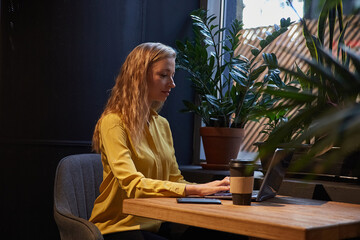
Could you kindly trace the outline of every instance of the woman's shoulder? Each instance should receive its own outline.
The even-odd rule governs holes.
[[[158,115],[155,116],[155,118],[157,121],[158,122],[162,124],[167,124],[168,125],[169,124],[168,120],[164,117],[158,114]]]
[[[122,123],[121,116],[120,118],[119,114],[113,113],[109,113],[105,115],[101,118],[101,125],[102,127],[106,127],[110,128],[116,126],[123,126]]]
[[[114,120],[119,121],[121,121],[120,115],[116,113],[111,113],[111,112],[106,114],[101,118],[104,120],[106,119],[108,121]]]
[[[170,125],[168,121],[165,117],[158,115],[154,118],[156,119],[155,121],[158,126],[164,129],[166,129],[170,130]]]

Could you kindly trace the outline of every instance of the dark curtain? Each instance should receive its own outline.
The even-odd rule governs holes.
[[[54,175],[57,164],[61,158],[67,155],[86,152],[91,152],[91,139],[94,126],[102,111],[121,65],[129,52],[141,42],[152,41],[161,42],[174,47],[175,39],[183,39],[191,35],[191,24],[189,13],[200,6],[198,1],[190,0],[50,0],[1,0],[0,79],[0,149],[1,163],[0,182],[1,196],[0,201],[2,221],[0,231],[5,239],[55,239],[59,238],[52,213]],[[192,158],[193,115],[180,113],[183,99],[190,99],[193,95],[190,84],[180,72],[175,79],[177,86],[160,113],[168,119],[172,128],[176,153],[179,164],[191,164]]]

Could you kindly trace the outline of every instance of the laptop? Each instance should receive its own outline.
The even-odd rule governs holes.
[[[275,151],[269,166],[259,190],[253,190],[252,195],[252,201],[258,202],[275,197],[279,190],[288,168],[294,152],[294,149],[289,149],[277,148]],[[230,199],[231,201],[232,197],[231,192],[220,192],[214,194],[205,196],[205,198]]]

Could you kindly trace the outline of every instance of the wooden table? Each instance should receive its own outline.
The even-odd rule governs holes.
[[[231,200],[223,200],[221,205],[199,204],[178,204],[175,198],[154,198],[128,199],[124,201],[123,209],[123,213],[183,224],[228,232],[266,239],[307,240],[320,240],[343,239],[356,237],[360,237],[360,205],[336,202],[330,202],[282,196],[278,196],[265,202],[254,203],[250,206],[245,206],[233,205]]]

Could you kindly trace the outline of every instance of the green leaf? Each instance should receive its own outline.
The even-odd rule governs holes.
[[[304,61],[313,68],[315,72],[322,75],[323,77],[332,82],[337,82],[339,85],[341,81],[336,78],[334,76],[331,71],[331,69],[326,67],[321,64],[318,64],[318,62],[314,60],[310,60],[305,58],[303,58],[303,62]]]
[[[324,44],[324,43],[325,25],[329,10],[326,3],[325,3],[318,19],[318,37],[322,45]]]
[[[350,72],[349,69],[334,58],[331,53],[329,53],[321,48],[319,48],[318,51],[325,59],[335,67],[335,76],[334,78],[330,78],[328,77],[329,80],[338,85],[336,88],[338,89],[341,88],[346,87],[349,91],[354,90],[353,86],[358,83],[358,81],[355,75]],[[333,80],[336,79],[336,81]]]
[[[273,53],[263,53],[262,55],[265,63],[270,67],[268,68],[276,68],[278,67],[278,63],[276,55]]]
[[[343,29],[340,33],[339,39],[338,40],[337,53],[338,55],[336,56],[340,56],[339,55],[340,50],[341,50],[340,46],[345,45],[344,39],[346,31],[348,27],[348,23],[350,22],[347,22],[347,23]],[[344,51],[341,51],[342,53],[342,60],[344,63],[346,56],[346,55]]]
[[[261,40],[260,43],[261,48],[263,48],[263,49],[268,45],[268,41],[264,40]]]
[[[310,83],[307,81],[303,81],[303,79],[307,77],[306,75],[296,63],[296,68],[297,72],[301,77],[298,78],[301,88],[305,90],[309,90],[310,88]]]
[[[204,39],[204,43],[210,46],[215,46],[215,43],[210,39]]]
[[[290,18],[284,19],[286,18],[282,18],[280,21],[280,24],[281,28],[286,28],[291,25],[291,19]]]
[[[280,27],[276,24],[274,24],[274,27],[275,31],[279,31],[280,29]]]
[[[267,67],[266,65],[262,65],[252,71],[249,76],[249,79],[252,81],[256,80],[263,71],[264,73],[264,71]]]
[[[271,35],[270,35],[266,37],[266,41],[270,43],[275,39],[275,37]]]
[[[280,71],[277,69],[272,70],[270,69],[268,74],[265,77],[266,81],[269,82],[273,82],[276,86],[281,88],[285,86],[285,85],[282,80],[280,76]]]
[[[358,54],[352,50],[350,49],[345,49],[347,48],[343,45],[339,46],[345,51],[346,51],[346,52],[348,56],[352,61],[352,63],[353,63],[358,74],[359,76],[360,72],[360,58],[359,54]]]
[[[183,112],[196,112],[198,111],[198,107],[196,105],[189,101],[185,100],[183,100],[183,104],[185,105],[186,109],[180,110]]]
[[[260,52],[260,50],[256,48],[252,49],[251,48],[251,53],[254,54],[252,55],[256,57]]]
[[[337,12],[339,27],[339,31],[342,32],[343,30],[343,6],[342,1],[338,1],[336,8],[337,8]]]
[[[217,97],[207,94],[206,93],[205,98],[206,100],[215,107],[218,108],[219,108],[220,104],[219,105],[219,101]]]
[[[279,89],[271,88],[267,87],[265,90],[266,93],[286,99],[292,100],[299,101],[302,103],[311,102],[317,97],[313,95],[305,92],[299,92],[288,90]]]
[[[307,26],[304,20],[303,23],[303,33],[305,38],[306,44],[307,47],[309,51],[312,58],[314,59],[318,59],[318,55],[317,53],[315,44],[314,39],[307,27]]]
[[[177,39],[175,43],[177,48],[177,49],[182,52],[185,51],[185,45],[182,41],[178,40]]]

